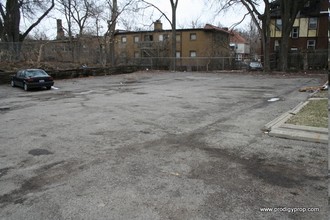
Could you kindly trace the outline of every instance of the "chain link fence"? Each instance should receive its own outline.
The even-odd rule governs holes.
[[[110,59],[101,43],[96,41],[76,41],[67,41],[26,41],[22,43],[0,43],[0,62],[25,62],[39,65],[43,63],[56,63],[56,65],[64,65],[69,62],[77,66],[85,64],[89,66],[105,66],[110,63]],[[174,61],[176,65],[176,70],[181,71],[203,71],[226,70],[239,70],[247,68],[249,62],[238,61],[231,57],[183,57],[179,58],[159,57],[117,57],[115,60],[117,66],[133,65],[147,69],[169,69]],[[295,70],[305,70],[314,69],[319,70],[328,68],[328,50],[314,50],[304,52],[294,51],[290,52],[288,62],[289,68]],[[271,56],[271,69],[278,69],[279,59],[278,53]]]
[[[138,66],[145,69],[153,69],[168,70],[172,65],[175,61],[175,69],[178,71],[205,71],[222,70],[226,70],[239,69],[234,59],[229,57],[193,57],[195,58],[189,57],[173,58],[163,57],[145,57],[141,58],[122,58],[117,60],[118,65],[133,65]]]
[[[291,70],[324,70],[328,69],[328,50],[311,50],[307,51],[290,51],[288,57],[288,68]],[[280,59],[279,54],[273,54],[271,57],[271,68],[274,69],[278,69],[279,67],[279,61]]]
[[[28,41],[21,43],[0,43],[0,62],[26,62],[33,63],[50,62],[79,63],[83,64],[87,63],[91,65],[100,64],[104,63],[104,58],[105,52],[101,46],[97,44],[91,45],[85,44],[84,42],[74,41],[73,42],[67,41],[41,41],[33,42]]]

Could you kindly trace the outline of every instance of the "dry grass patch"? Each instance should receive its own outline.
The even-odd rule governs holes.
[[[302,125],[306,126],[319,127],[328,128],[328,99],[321,99],[319,100],[310,100],[308,104],[301,109],[297,114],[289,119],[286,123],[297,125]]]

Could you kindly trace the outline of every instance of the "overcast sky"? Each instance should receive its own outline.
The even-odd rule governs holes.
[[[209,23],[217,26],[220,25],[224,27],[230,27],[241,20],[246,12],[245,7],[238,7],[225,13],[216,14],[215,6],[210,5],[210,3],[205,4],[212,1],[200,0],[179,0],[178,4],[177,13],[177,29],[186,28],[192,28],[192,21],[197,22],[198,26],[203,26],[207,23]],[[45,32],[50,39],[54,39],[56,35],[56,18],[61,18],[61,16],[53,11],[51,16],[45,20],[34,30],[32,34]],[[169,19],[171,19],[171,9],[170,0],[147,0],[155,5],[166,14]],[[157,10],[153,9],[153,16],[144,16],[143,20],[139,23],[150,24],[161,16]],[[170,29],[170,25],[166,19],[162,17],[163,27],[165,29]],[[238,28],[245,28],[250,21],[250,17],[248,17]],[[118,26],[119,29],[124,29],[125,27],[121,25]],[[62,18],[64,24],[65,26],[65,20],[66,19]],[[104,22],[104,29],[106,28],[106,24]],[[144,28],[142,25],[142,29]]]
[[[216,25],[220,24],[223,26],[229,27],[238,22],[243,18],[243,16],[246,12],[245,8],[241,7],[236,7],[236,8],[225,13],[224,12],[219,14],[216,13],[216,6],[209,3],[213,1],[201,0],[179,0],[178,4],[177,13],[177,27],[180,28],[180,26],[189,26],[193,21],[197,21],[202,24],[209,23]],[[170,0],[148,0],[158,6],[161,9],[165,11],[167,15],[171,18],[171,9]],[[169,24],[163,19],[166,24],[167,28],[170,28]]]

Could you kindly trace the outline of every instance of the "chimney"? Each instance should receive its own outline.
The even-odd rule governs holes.
[[[59,40],[64,39],[64,33],[62,25],[62,21],[61,19],[57,19],[57,34],[56,39]]]
[[[154,23],[154,31],[162,31],[163,30],[161,21],[160,20],[156,20]]]

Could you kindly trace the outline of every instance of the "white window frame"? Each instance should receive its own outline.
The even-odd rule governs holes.
[[[317,30],[318,23],[318,19],[315,17],[311,17],[310,19],[309,17],[308,28],[310,30]]]
[[[194,57],[192,58],[197,57],[197,52],[195,50],[191,50],[193,51],[190,51],[189,55],[190,53],[190,57]]]
[[[293,27],[291,34],[291,37],[295,39],[299,38],[299,27]]]
[[[191,33],[190,36],[190,40],[192,41],[196,41],[197,39],[197,34],[195,33]]]
[[[282,19],[276,19],[275,24],[276,30],[281,31],[282,29]]]
[[[137,43],[140,41],[139,36],[134,36],[134,42]]]
[[[178,51],[176,53],[176,58],[181,58],[181,53],[182,52]]]
[[[121,39],[122,44],[123,43],[127,43],[127,37],[126,36],[122,36]]]
[[[316,40],[307,40],[307,49],[311,50],[315,50],[316,48]]]

